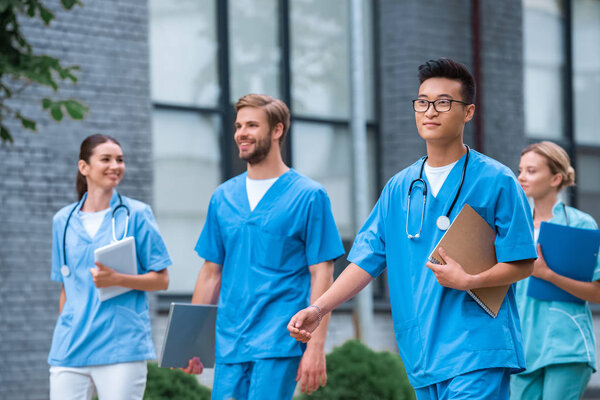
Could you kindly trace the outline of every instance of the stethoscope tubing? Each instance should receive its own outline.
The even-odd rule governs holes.
[[[419,177],[411,182],[408,192],[408,199],[406,223],[406,232],[409,239],[419,238],[421,233],[424,219],[424,215],[426,207],[427,189],[427,184],[423,178],[423,172],[426,160],[429,158],[425,156],[422,162],[420,170]],[[423,187],[423,202],[420,226],[418,232],[414,235],[409,234],[408,229],[408,224],[412,191],[414,186],[418,182],[422,183]],[[465,162],[463,166],[460,185],[457,192],[450,207],[445,215],[448,219],[460,195],[463,185],[470,154],[470,147],[465,144],[467,150]]]
[[[115,217],[116,213],[120,208],[124,208],[126,212],[126,216],[125,227],[123,237],[119,240],[123,240],[127,234],[128,224],[130,216],[130,211],[128,207],[124,204],[123,204],[121,195],[117,191],[117,195],[119,199],[119,205],[113,209],[112,214],[112,234],[114,241],[118,241],[116,237],[115,228]],[[83,200],[82,198],[71,210],[66,221],[63,233],[63,266],[67,266],[66,245],[66,237],[69,223],[71,218],[75,211],[80,205]]]

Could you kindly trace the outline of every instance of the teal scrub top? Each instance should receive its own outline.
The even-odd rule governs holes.
[[[247,172],[233,178],[219,186],[211,198],[206,221],[195,248],[199,256],[210,262],[222,265],[222,275],[216,326],[216,362],[221,363],[237,363],[266,358],[302,356],[304,346],[292,338],[286,328],[288,322],[295,313],[308,306],[310,298],[310,275],[309,266],[338,258],[345,253],[331,211],[330,202],[325,189],[318,183],[291,169],[276,180],[251,212],[246,187]]]
[[[51,366],[80,367],[152,359],[156,358],[151,336],[147,299],[144,291],[132,290],[103,302],[99,301],[96,289],[89,269],[94,267],[94,250],[112,242],[112,212],[106,214],[94,238],[90,238],[83,225],[79,216],[80,209],[87,197],[86,193],[69,221],[66,238],[67,264],[70,272],[66,277],[60,273],[63,262],[63,234],[67,218],[76,203],[67,206],[56,213],[53,219],[52,263],[51,280],[63,283],[66,294],[66,301],[55,327],[48,362]],[[138,273],[143,274],[152,271],[161,271],[172,264],[150,207],[146,204],[122,195],[122,203],[130,209],[130,218],[126,235],[135,237]],[[125,211],[121,208],[116,214],[116,237],[120,239],[125,233]],[[115,190],[109,203],[111,210],[120,204]]]
[[[529,373],[553,364],[570,363],[587,363],[595,372],[596,368],[595,339],[592,322],[592,316],[588,303],[581,304],[570,302],[540,300],[527,296],[527,290],[530,279],[528,278],[517,283],[516,290],[517,301],[521,322],[527,369],[523,374]],[[591,216],[574,208],[566,206],[569,222],[569,226],[590,229],[597,229],[597,224]],[[567,225],[562,202],[557,202],[553,208],[553,216],[548,222],[563,225]],[[600,279],[600,257],[593,276],[593,281]]]
[[[441,286],[430,269],[426,267],[428,257],[444,233],[436,225],[436,219],[447,212],[458,190],[466,155],[453,167],[435,198],[428,189],[421,238],[408,239],[406,229],[409,185],[418,178],[423,159],[398,173],[386,184],[376,205],[356,238],[348,259],[375,277],[387,269],[391,308],[397,344],[411,384],[415,388],[425,387],[476,370],[490,368],[510,368],[514,373],[523,370],[525,365],[521,341],[520,325],[512,284],[496,318],[491,318],[466,292]],[[510,262],[527,259],[534,259],[537,255],[533,239],[533,223],[526,197],[512,172],[500,163],[471,149],[461,193],[450,216],[452,221],[466,202],[475,209],[496,232],[495,246],[498,262]],[[413,234],[418,231],[423,205],[421,184],[413,189],[408,226],[408,231]]]

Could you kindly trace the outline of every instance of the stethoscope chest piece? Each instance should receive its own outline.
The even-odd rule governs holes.
[[[70,271],[69,267],[65,264],[61,267],[60,271],[63,277],[68,277],[70,275]]]
[[[450,225],[450,220],[447,216],[443,215],[442,215],[438,217],[436,221],[436,225],[440,230],[444,231],[448,230],[448,229]]]

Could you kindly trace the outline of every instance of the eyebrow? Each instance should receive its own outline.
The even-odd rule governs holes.
[[[453,96],[449,94],[441,94],[436,97],[438,98],[443,98],[441,97],[453,99]],[[419,93],[418,98],[428,98],[428,96],[424,94],[420,94]]]

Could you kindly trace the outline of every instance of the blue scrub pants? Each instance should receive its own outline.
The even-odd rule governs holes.
[[[506,368],[493,368],[479,370],[460,375],[450,379],[415,390],[418,400],[433,400],[468,399],[479,400],[483,399],[490,400],[506,400],[509,398],[510,370]]]
[[[295,390],[297,371],[301,357],[293,357],[289,358],[279,358],[261,359],[249,362],[230,364],[216,364],[215,368],[212,395],[212,400],[258,400],[269,399],[286,400],[291,399]]]
[[[510,391],[510,398],[516,400],[578,400],[583,395],[592,374],[592,370],[587,363],[569,363],[567,364],[555,364],[527,373],[515,375],[511,378]]]

